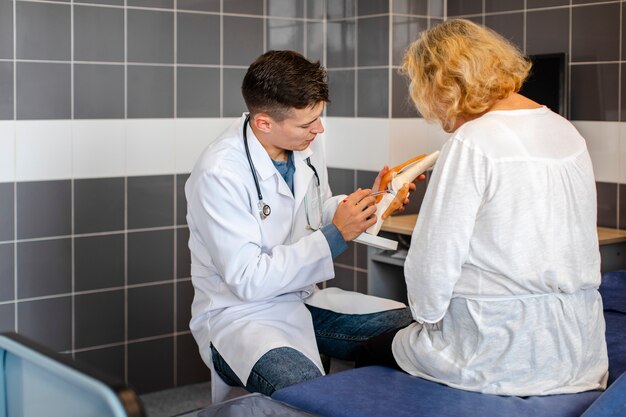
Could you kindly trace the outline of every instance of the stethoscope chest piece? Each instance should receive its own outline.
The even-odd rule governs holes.
[[[271,213],[271,208],[269,205],[265,203],[261,200],[259,200],[258,203],[258,207],[259,213],[261,220],[263,220],[268,217]]]

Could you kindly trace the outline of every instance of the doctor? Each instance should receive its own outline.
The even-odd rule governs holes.
[[[312,63],[293,51],[270,51],[258,58],[249,68],[243,81],[242,92],[249,111],[205,150],[197,162],[185,187],[188,204],[187,220],[190,228],[191,270],[195,293],[190,326],[204,361],[212,361],[215,370],[228,384],[269,395],[277,389],[323,375],[320,352],[343,359],[353,359],[357,348],[368,338],[410,324],[412,314],[401,304],[350,292],[319,290],[315,284],[334,278],[333,259],[347,248],[347,244],[376,222],[374,200],[369,189],[358,190],[351,194],[333,197],[329,188],[323,140],[319,136],[324,130],[320,117],[329,98],[325,69],[318,63]],[[329,310],[329,302],[339,306],[339,312]],[[374,303],[373,308],[360,308]],[[369,314],[341,314],[352,312]]]

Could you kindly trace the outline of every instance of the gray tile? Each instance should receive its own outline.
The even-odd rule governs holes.
[[[360,268],[367,269],[367,250],[368,246],[361,244],[356,243],[356,264],[357,268]],[[357,290],[361,291],[358,287],[358,281],[357,283]]]
[[[74,64],[74,118],[79,119],[102,119],[109,118],[124,119],[124,67],[121,65],[108,65]]]
[[[127,55],[128,62],[165,63],[173,63],[174,40],[174,14],[170,12],[128,9],[127,14],[127,23],[128,33],[127,46],[128,50]]]
[[[124,10],[120,8],[109,8],[103,7],[81,6],[74,6],[74,60],[81,61],[107,61],[124,62]]]
[[[558,6],[564,6],[569,5],[570,1],[568,0],[526,0],[526,6],[528,9],[535,8],[549,7]]]
[[[159,176],[149,176],[129,177],[127,182],[128,198],[127,202],[128,228],[131,229],[174,225],[174,177],[171,175],[161,175]]]
[[[11,303],[12,304],[4,304],[0,305],[0,332],[15,332],[15,304]]]
[[[174,351],[173,338],[168,336],[168,338],[132,343],[128,347],[128,384],[131,385],[138,394],[142,394],[170,388],[174,387],[174,376],[173,361],[169,360],[173,355]],[[168,361],[163,359],[168,357]]]
[[[71,64],[52,63],[18,62],[16,78],[17,108],[17,119],[71,119]]]
[[[619,92],[616,87],[618,84],[618,64],[591,64],[589,65],[574,65],[570,67],[571,73],[571,94],[570,105],[571,107],[570,116],[572,120],[607,121],[617,121],[619,116],[618,100]]]
[[[194,288],[190,280],[185,280],[183,281],[178,281],[176,285],[177,297],[176,332],[189,331],[189,325],[191,318],[191,307],[194,296]]]
[[[177,10],[190,10],[199,11],[220,12],[220,0],[177,0]]]
[[[0,62],[0,120],[12,120],[14,117],[14,66],[12,62]]]
[[[79,352],[75,353],[75,360],[96,369],[100,372],[123,381],[125,380],[124,363],[125,363],[124,354],[124,346],[114,346],[110,347]]]
[[[13,1],[0,1],[0,59],[11,59],[14,57],[13,44]]]
[[[80,0],[81,3],[86,3],[100,5],[112,5],[123,6],[124,4],[124,0]]]
[[[293,17],[301,18],[304,17],[304,6],[306,2],[299,0],[267,0],[267,15],[270,16]]]
[[[389,17],[383,16],[381,17],[363,18],[358,20],[358,66],[374,66],[389,65]]]
[[[177,69],[177,117],[219,117],[220,113],[220,70],[216,68],[184,67],[179,66]]]
[[[357,245],[353,242],[347,242],[348,247],[345,251],[332,260],[336,264],[340,264],[352,267],[356,266],[355,265],[356,258],[355,245]]]
[[[516,46],[523,51],[524,45],[524,13],[511,13],[509,14],[505,14],[489,15],[485,16],[485,25],[489,27],[497,32]]]
[[[186,218],[187,210],[187,204],[184,187],[186,182],[189,177],[189,174],[176,174],[176,213],[177,211],[176,220],[176,225],[182,225],[187,224]]]
[[[16,58],[21,59],[50,60],[71,60],[71,6],[48,3],[16,2]]]
[[[128,102],[127,103],[127,114],[128,118],[169,118],[173,117],[174,77],[173,67],[136,66],[128,66],[127,71],[128,80],[127,85]]]
[[[326,1],[327,15],[327,19],[336,19],[341,18],[352,17],[356,15],[356,0],[344,0],[340,1]]]
[[[356,291],[360,293],[367,294],[368,290],[367,285],[367,272],[357,271],[356,274],[356,286],[355,291]],[[364,247],[366,246],[364,245],[358,245]]]
[[[324,64],[324,23],[320,22],[306,22],[306,29],[307,33],[306,40],[306,44],[307,50],[306,57],[310,60],[314,62],[318,61]]]
[[[332,191],[333,195],[346,194],[346,195],[350,194],[355,191],[356,187],[355,180],[355,171],[350,169],[336,168],[328,168],[328,175],[329,185]]]
[[[488,13],[492,12],[515,11],[519,11],[524,10],[524,6],[525,0],[485,0],[485,12]]]
[[[307,6],[306,17],[309,19],[317,19],[319,20],[324,19],[325,15],[326,5],[326,0],[309,0],[306,2]]]
[[[626,121],[626,68],[621,64],[622,65],[621,70],[621,98],[620,121]],[[625,223],[624,223],[626,226],[626,217],[625,219]]]
[[[356,72],[353,70],[328,71],[330,102],[327,107],[327,116],[344,117],[355,117],[355,82]]]
[[[346,268],[339,266],[335,265],[335,278],[328,281],[326,281],[326,287],[337,287],[349,291],[354,291],[355,289],[354,280],[355,282],[355,270],[351,268]]]
[[[581,4],[595,3],[602,2],[606,2],[606,0],[572,0],[572,4],[574,5]]]
[[[372,171],[368,171],[356,170],[356,187],[364,189],[368,188],[372,188],[375,180],[379,172]]]
[[[428,0],[428,15],[432,18],[439,18],[443,19],[444,13],[444,2],[447,2],[447,0]]]
[[[50,349],[57,351],[66,351],[71,349],[71,319],[72,315],[71,296],[31,301],[17,303],[18,322],[18,333]]]
[[[606,227],[617,228],[617,204],[618,184],[614,183],[596,182],[597,196],[597,208],[598,214],[597,221],[597,225],[601,227]]]
[[[263,53],[263,19],[259,18],[228,16],[223,16],[223,63],[226,65],[245,65],[246,67],[254,61],[257,57]]]
[[[172,280],[174,277],[173,256],[174,258],[174,234],[173,230],[161,230],[157,231],[128,233],[128,284],[137,284],[167,280]]]
[[[351,67],[355,66],[356,20],[349,20],[350,21],[327,22],[327,68]]]
[[[267,19],[267,49],[270,50],[286,50],[284,49],[294,50],[304,55],[304,22],[302,21],[282,19]]]
[[[123,234],[82,237],[75,237],[75,259],[74,263],[75,269],[75,291],[87,291],[106,288],[119,287],[124,285],[124,264],[125,246]]]
[[[0,244],[0,302],[9,301],[15,299],[14,287],[15,279],[14,257],[15,253],[15,248],[13,243]]]
[[[83,348],[123,342],[125,331],[125,310],[124,305],[125,301],[124,290],[111,291],[87,294],[79,294],[74,296],[75,312],[75,344],[76,348]]]
[[[428,28],[428,18],[420,18],[400,16],[394,16],[392,26],[392,63],[397,66],[401,65],[405,52],[409,45],[416,40],[419,33]]]
[[[263,1],[237,0],[229,0],[224,2],[223,3],[223,12],[226,13],[246,14],[259,15],[263,15]]]
[[[619,184],[619,222],[618,226],[622,229],[626,228],[626,185],[622,184]]]
[[[173,288],[173,284],[167,284],[163,285],[147,286],[128,289],[128,337],[130,340],[173,333],[174,329]]]
[[[177,15],[177,62],[188,64],[220,64],[220,16],[214,15],[183,13],[178,12]]]
[[[388,109],[389,69],[364,69],[358,71],[357,80],[358,78],[357,95],[357,117],[388,117]]]
[[[72,279],[71,254],[71,238],[23,242],[17,243],[17,271],[18,299],[69,293],[72,289],[71,283]]]
[[[227,68],[223,68],[223,102],[222,106],[223,112],[222,117],[237,117],[241,116],[243,112],[247,111],[245,103],[241,94],[241,85],[246,72],[246,69]]]
[[[447,0],[447,14],[449,17],[456,16],[481,13],[483,12],[483,0]]]
[[[394,70],[392,74],[392,118],[406,118],[419,117],[421,116],[415,106],[410,96],[409,89],[409,79],[405,76],[400,74]]]
[[[390,0],[357,0],[357,14],[360,16],[370,15],[377,14],[390,14]]]
[[[569,49],[569,9],[552,9],[550,10],[528,11],[526,17],[526,53],[531,54],[536,54],[562,52],[568,53]]]
[[[170,9],[174,8],[174,0],[127,0],[127,5],[133,7],[161,8]]]
[[[75,227],[74,232],[77,234],[120,230],[124,229],[124,202],[125,189],[124,178],[101,178],[97,179],[76,179],[74,182],[74,221]]]
[[[190,234],[189,230],[186,226],[185,228],[176,228],[177,249],[176,253],[177,257],[177,261],[176,274],[177,278],[186,278],[191,277],[191,259],[190,250],[188,244]]]
[[[14,240],[14,183],[0,183],[0,241],[5,241]]]
[[[619,60],[620,8],[619,4],[609,4],[586,6],[572,8],[572,42],[571,47],[572,55],[571,60],[580,62],[595,61],[608,61]]]
[[[67,180],[58,180],[54,181],[17,182],[16,196],[17,200],[17,239],[23,239],[52,236],[62,236],[71,234],[71,182]]]
[[[194,384],[208,381],[210,378],[210,372],[202,360],[198,350],[198,346],[191,334],[177,336],[177,381],[178,385]]]
[[[426,16],[429,12],[428,8],[429,4],[429,0],[393,0],[393,13],[402,14],[406,14]]]

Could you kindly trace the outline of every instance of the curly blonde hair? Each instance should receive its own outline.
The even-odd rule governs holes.
[[[530,70],[531,63],[516,47],[492,30],[464,19],[449,20],[421,33],[418,39],[411,44],[405,53],[401,70],[410,78],[410,95],[417,108],[425,119],[439,121],[444,128],[449,131],[455,126],[458,119],[474,116],[485,112],[497,101],[520,89]]]

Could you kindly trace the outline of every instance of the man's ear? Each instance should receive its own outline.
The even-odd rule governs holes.
[[[270,116],[265,113],[259,113],[254,116],[252,122],[256,128],[258,130],[264,133],[269,133],[273,127],[274,121]]]

